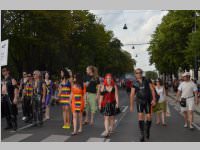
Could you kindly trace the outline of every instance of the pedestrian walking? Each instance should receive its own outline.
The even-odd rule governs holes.
[[[166,126],[166,93],[165,88],[163,84],[161,79],[157,79],[156,82],[156,88],[155,86],[156,91],[159,96],[159,99],[157,103],[154,108],[156,110],[154,111],[156,114],[156,123],[158,126],[161,122],[162,121],[162,125],[165,126]],[[160,120],[161,117],[161,121]]]
[[[17,130],[17,116],[18,112],[17,107],[17,101],[19,94],[19,88],[18,88],[16,80],[11,76],[10,75],[10,71],[7,66],[3,66],[1,69],[2,75],[3,76],[1,84],[1,104],[3,109],[3,114],[5,114],[7,125],[5,128],[6,130],[10,129]]]
[[[43,108],[44,110],[43,106],[45,102],[46,92],[46,86],[44,81],[42,80],[41,73],[39,70],[35,70],[33,73],[34,80],[33,83],[33,95],[32,99],[33,111],[33,122],[34,120],[33,126],[37,126],[39,123],[39,125],[43,125]]]
[[[154,106],[156,102],[155,91],[150,80],[148,80],[144,77],[142,76],[143,72],[142,69],[139,68],[135,70],[136,81],[132,83],[134,84],[133,85],[131,89],[130,100],[130,111],[133,112],[134,108],[134,97],[135,97],[137,108],[139,124],[140,132],[141,132],[141,136],[140,140],[141,142],[145,141],[145,129],[146,129],[146,138],[149,139],[150,137],[150,130],[152,121],[151,110],[151,105],[153,105]],[[144,119],[146,119],[146,123],[145,123]],[[145,128],[145,124],[146,124],[146,128]],[[146,112],[146,117],[145,115]]]
[[[86,95],[86,84],[85,86],[83,78],[81,74],[77,74],[75,75],[74,76],[74,82],[72,86],[72,93],[71,91],[72,99],[72,103],[71,101],[72,106],[71,109],[72,107],[73,119],[73,127],[74,129],[72,133],[70,134],[73,135],[77,135],[77,134],[82,132],[82,120],[85,103]],[[79,119],[79,129],[77,132],[78,121],[78,117]]]
[[[33,80],[31,74],[27,74],[28,79],[27,80],[25,84],[24,85],[24,90],[25,90],[23,94],[24,96],[23,95],[24,99],[24,104],[25,108],[26,116],[25,122],[27,123],[31,123],[33,118],[33,113],[32,104],[33,88]]]
[[[108,137],[109,137],[112,132],[113,132],[115,120],[114,116],[117,114],[117,111],[115,110],[119,109],[119,104],[118,89],[113,79],[111,74],[108,74],[105,76],[104,83],[101,87],[100,92],[100,97],[99,106],[100,112],[104,115],[104,119],[105,133],[103,136],[107,138]]]
[[[45,105],[45,109],[46,107],[45,114],[45,120],[51,119],[50,118],[50,105],[52,97],[53,91],[53,82],[54,81],[50,80],[50,76],[49,72],[45,72],[45,81],[46,85],[45,83],[46,87],[46,90],[47,94],[46,92]]]
[[[70,98],[71,92],[71,85],[72,85],[70,81],[70,75],[68,71],[64,68],[62,68],[60,74],[61,72],[61,82],[59,86],[59,92],[58,94],[59,98],[59,102],[62,106],[63,114],[63,121],[64,123],[62,128],[65,129],[69,129],[70,127],[70,107],[71,101],[70,103],[71,96]]]
[[[28,78],[27,76],[27,72],[24,71],[22,74],[23,74],[23,76],[21,80],[20,79],[19,93],[19,99],[20,97],[22,104],[21,102],[22,106],[22,111],[23,115],[22,119],[24,122],[27,118],[26,106],[24,98],[25,88],[24,88]]]
[[[197,92],[197,87],[194,83],[194,82],[190,80],[190,74],[189,72],[185,72],[182,76],[184,81],[179,85],[177,95],[177,103],[179,100],[181,107],[181,112],[183,112],[184,116],[184,120],[185,122],[184,127],[187,128],[189,122],[189,128],[192,129],[194,128],[192,124],[193,122],[193,115],[194,107],[195,103],[197,106],[199,103]]]
[[[99,98],[99,87],[100,83],[99,79],[98,72],[97,68],[93,66],[88,66],[86,70],[88,76],[87,77],[85,83],[87,88],[86,89],[87,93],[86,104],[86,114],[84,124],[88,124],[89,122],[89,111],[91,114],[90,125],[94,125],[94,116],[97,111],[97,102]]]

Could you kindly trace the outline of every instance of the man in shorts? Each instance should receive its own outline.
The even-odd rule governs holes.
[[[186,129],[188,126],[188,122],[189,120],[189,125],[190,129],[191,129],[195,128],[192,126],[193,118],[194,104],[198,105],[199,103],[197,92],[197,87],[194,83],[194,82],[190,80],[190,74],[189,72],[185,72],[182,76],[184,81],[179,85],[177,95],[177,102],[183,100],[181,101],[186,101],[186,105],[184,107],[182,104],[181,108],[181,112],[183,112],[184,116],[185,123],[184,126]]]

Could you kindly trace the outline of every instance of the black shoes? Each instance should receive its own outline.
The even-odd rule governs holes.
[[[140,139],[140,142],[145,142],[145,139],[143,135]]]
[[[12,129],[14,127],[10,126],[8,126],[3,129],[7,130]]]

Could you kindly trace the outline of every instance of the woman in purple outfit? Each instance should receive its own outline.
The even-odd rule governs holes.
[[[50,119],[50,103],[53,92],[53,83],[50,79],[49,80],[50,76],[49,72],[46,72],[45,75],[46,90],[47,91],[46,96],[45,105],[46,109],[45,114],[45,118],[46,120]]]

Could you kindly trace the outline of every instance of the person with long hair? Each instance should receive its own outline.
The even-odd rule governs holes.
[[[58,97],[59,95],[59,102],[61,103],[63,112],[63,118],[64,124],[62,128],[65,129],[69,129],[70,127],[70,103],[71,87],[70,76],[69,72],[65,69],[61,69],[61,84],[60,82]]]
[[[39,125],[43,125],[43,110],[44,112],[43,104],[45,103],[46,91],[46,86],[44,81],[42,80],[41,73],[39,70],[35,70],[33,73],[34,80],[33,83],[33,94],[32,98],[33,112],[33,116],[34,122],[33,126],[37,126],[39,122]]]
[[[105,76],[104,83],[101,87],[100,92],[100,96],[99,107],[100,111],[104,116],[105,135],[103,136],[107,137],[111,135],[110,134],[113,132],[114,124],[115,120],[114,117],[116,113],[116,108],[119,108],[118,88],[117,88],[116,84],[115,84],[111,74],[108,74]]]
[[[166,93],[165,88],[161,79],[158,79],[157,78],[156,83],[155,89],[159,96],[159,99],[157,104],[155,105],[157,105],[156,118],[156,124],[159,125],[160,123],[160,116],[162,119],[162,125],[165,126],[166,126],[166,121],[165,123],[166,117]]]
[[[89,123],[88,119],[89,121],[89,112],[91,112],[90,126],[91,125],[95,124],[94,123],[94,116],[97,111],[97,102],[99,98],[99,87],[100,83],[99,79],[98,72],[97,68],[93,66],[88,66],[86,70],[87,74],[88,75],[85,83],[87,88],[86,89],[87,94],[86,103],[86,115],[84,124],[88,124]]]
[[[50,76],[49,72],[45,72],[45,76],[46,90],[47,93],[46,94],[45,105],[46,109],[45,114],[45,118],[46,120],[50,119],[50,104],[53,92],[53,83],[50,79],[49,80]]]
[[[85,101],[86,91],[86,87],[85,85],[81,74],[76,74],[74,77],[74,82],[72,86],[72,94],[71,92],[72,98],[72,104],[71,102],[72,106],[73,120],[73,125],[74,129],[72,133],[70,134],[73,135],[77,135],[77,133],[82,133],[82,117],[84,109],[85,102],[83,101]],[[79,119],[79,128],[78,132],[77,131],[78,117]]]

